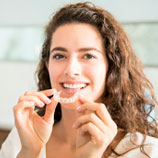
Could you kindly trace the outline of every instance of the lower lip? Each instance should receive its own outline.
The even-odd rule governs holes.
[[[78,92],[84,90],[87,86],[82,89],[78,88],[74,89],[65,89],[61,84],[62,90],[63,92],[67,94],[73,95]]]

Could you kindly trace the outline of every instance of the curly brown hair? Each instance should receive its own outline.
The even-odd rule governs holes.
[[[154,109],[157,103],[155,96],[154,97],[153,87],[144,74],[142,64],[136,56],[132,48],[129,40],[125,32],[121,26],[114,18],[109,12],[101,8],[97,7],[91,3],[79,3],[75,4],[70,4],[65,6],[56,12],[56,13],[50,21],[46,28],[46,37],[43,45],[40,62],[37,70],[38,82],[38,89],[41,90],[52,88],[51,87],[48,71],[46,65],[49,59],[51,42],[52,36],[58,27],[65,24],[76,23],[86,23],[92,25],[96,27],[100,33],[103,39],[104,45],[106,52],[106,56],[109,66],[106,79],[106,86],[105,91],[103,95],[103,101],[116,124],[121,129],[127,133],[134,133],[138,131],[145,135],[149,135],[151,136],[158,137],[158,132],[156,120],[151,116],[151,113]],[[60,103],[55,112],[55,122],[59,121],[61,118],[61,114]],[[150,97],[148,97],[144,94],[149,91]]]

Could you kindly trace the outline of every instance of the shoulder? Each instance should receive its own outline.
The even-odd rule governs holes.
[[[144,147],[141,149],[141,148],[137,146],[141,145],[144,139],[144,135],[140,133],[137,132],[136,134],[131,134],[129,133],[125,135],[125,136],[120,142],[117,146],[115,150],[120,154],[122,154],[126,152],[128,153],[123,155],[124,156],[119,158],[123,158],[125,156],[127,158],[139,157],[140,158],[149,158],[140,151],[144,151],[142,149],[144,149],[145,152],[152,158],[158,158],[158,138],[153,137],[149,136],[146,136],[144,143]],[[113,158],[113,157],[114,156],[110,157]],[[130,151],[128,152],[127,151]]]
[[[11,130],[11,131],[6,139],[2,145],[0,152],[0,157],[5,157],[3,158],[8,157],[6,158],[16,157],[17,153],[20,151],[21,147],[20,139],[19,138],[18,133],[15,127]]]
[[[21,144],[17,129],[15,128],[17,127],[14,127],[9,134],[7,138],[2,145],[1,149],[0,150],[0,158],[13,158],[17,157],[17,156],[21,149]],[[46,153],[45,148],[44,148],[41,153],[41,157],[45,158],[46,157]]]

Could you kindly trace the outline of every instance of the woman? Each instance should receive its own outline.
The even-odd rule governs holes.
[[[38,92],[26,92],[23,96],[19,97],[19,101],[14,107],[15,122],[16,128],[12,131],[2,147],[1,153],[1,157],[35,158],[39,157],[54,158],[62,157],[69,158],[108,158],[124,156],[130,158],[145,158],[150,157],[154,158],[158,157],[157,146],[158,148],[158,132],[156,119],[152,118],[151,114],[156,106],[156,100],[154,96],[152,86],[143,73],[141,63],[135,55],[132,49],[129,41],[123,29],[110,13],[89,3],[79,3],[65,6],[58,11],[50,21],[46,29],[46,38],[43,45],[41,58],[37,72],[38,78]],[[149,91],[152,97],[145,97],[145,91]],[[62,99],[55,99],[56,91],[61,92],[57,96]],[[72,100],[76,94],[76,100]],[[67,102],[63,102],[63,97]],[[34,109],[36,104],[36,111]]]

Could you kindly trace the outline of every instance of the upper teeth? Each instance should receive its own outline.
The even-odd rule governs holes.
[[[82,88],[86,86],[86,84],[82,83],[84,84],[65,84],[64,82],[63,86],[66,88],[75,88],[73,89],[78,88]]]

